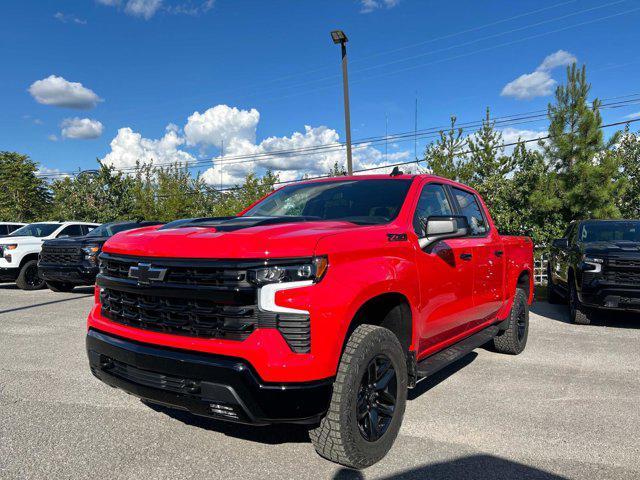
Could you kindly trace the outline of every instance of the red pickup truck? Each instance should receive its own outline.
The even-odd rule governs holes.
[[[436,176],[400,174],[330,178],[293,184],[280,188],[235,217],[188,219],[117,234],[104,244],[94,301],[88,320],[87,349],[92,373],[102,381],[150,402],[186,410],[198,415],[251,424],[308,423],[313,444],[321,456],[350,467],[363,468],[381,459],[390,449],[398,433],[404,413],[408,388],[475,348],[491,341],[496,351],[518,355],[525,347],[528,331],[528,307],[533,297],[533,250],[530,238],[500,236],[480,196],[469,187]]]

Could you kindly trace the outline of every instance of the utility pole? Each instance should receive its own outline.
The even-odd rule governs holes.
[[[222,161],[224,157],[224,139],[222,139],[221,144],[221,151],[220,170],[220,190],[222,190],[223,184],[223,170],[222,172],[223,165]]]
[[[351,137],[350,118],[349,94],[348,83],[347,58],[346,42],[347,44],[348,39],[344,32],[340,30],[331,31],[331,36],[334,44],[340,44],[341,46],[343,85],[344,108],[345,118],[345,130],[346,138],[347,160],[347,170],[349,176],[353,174]]]

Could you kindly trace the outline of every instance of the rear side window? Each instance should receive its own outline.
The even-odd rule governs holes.
[[[7,228],[7,233],[10,233],[22,227],[20,226],[22,225],[15,224],[17,225],[9,225],[5,228]]]
[[[488,224],[482,212],[479,202],[475,194],[456,188],[452,188],[452,192],[459,207],[462,215],[466,216],[469,224],[472,236],[484,236],[489,230]]]
[[[441,216],[452,215],[452,209],[442,185],[436,184],[427,184],[422,189],[415,212],[413,222],[414,230],[420,238],[425,237],[424,227],[424,223],[429,216]]]
[[[69,237],[74,237],[81,236],[84,234],[80,225],[70,225],[66,227],[58,234],[58,237],[68,236]]]
[[[5,235],[9,233],[8,229],[9,227],[4,225],[0,225],[0,235]]]

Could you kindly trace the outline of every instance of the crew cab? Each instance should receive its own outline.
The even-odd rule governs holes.
[[[33,290],[43,288],[45,284],[44,280],[39,277],[37,263],[39,254],[44,241],[50,239],[85,235],[99,224],[80,222],[39,222],[24,226],[14,231],[6,237],[0,238],[0,281],[11,282],[15,281],[16,285],[23,290]]]
[[[8,235],[19,228],[20,228],[25,225],[24,223],[8,222],[0,222],[0,237],[3,237]]]
[[[640,220],[585,220],[571,223],[562,238],[553,241],[548,262],[547,278],[548,298],[551,303],[568,302],[571,321],[578,324],[590,324],[595,310],[623,310],[640,311]]]
[[[93,285],[98,271],[98,257],[106,240],[112,236],[120,232],[153,225],[159,225],[160,222],[117,221],[103,224],[90,231],[86,236],[59,238],[44,241],[38,263],[38,270],[40,278],[44,279],[48,288],[56,292],[71,291],[75,286],[84,285]]]
[[[525,349],[528,333],[528,307],[533,297],[533,247],[530,238],[500,236],[480,196],[469,187],[433,175],[385,175],[328,178],[283,186],[235,217],[197,219],[121,233],[104,243],[93,307],[88,317],[87,350],[91,371],[99,380],[151,402],[218,419],[253,424],[308,423],[313,444],[321,456],[349,467],[362,468],[377,462],[388,452],[397,436],[404,413],[408,388],[475,348],[491,341],[497,351],[517,355]]]

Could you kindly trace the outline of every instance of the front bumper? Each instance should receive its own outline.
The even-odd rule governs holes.
[[[317,423],[327,411],[332,391],[333,379],[302,383],[264,383],[246,361],[237,358],[192,352],[131,341],[90,328],[86,341],[91,371],[98,378],[105,383],[151,402],[189,411],[194,414],[231,421],[258,425],[276,423]]]
[[[600,308],[620,310],[627,310],[640,311],[640,288],[626,288],[614,286],[607,286],[603,285],[595,288],[583,288],[579,295],[579,299],[583,305],[594,308]]]
[[[90,267],[78,264],[79,265],[63,265],[45,264],[39,263],[38,268],[40,277],[47,281],[54,281],[66,283],[71,283],[81,285],[94,285],[98,271],[98,267],[96,266]]]
[[[0,268],[0,282],[12,282],[16,280],[18,276],[20,269],[18,268]]]

